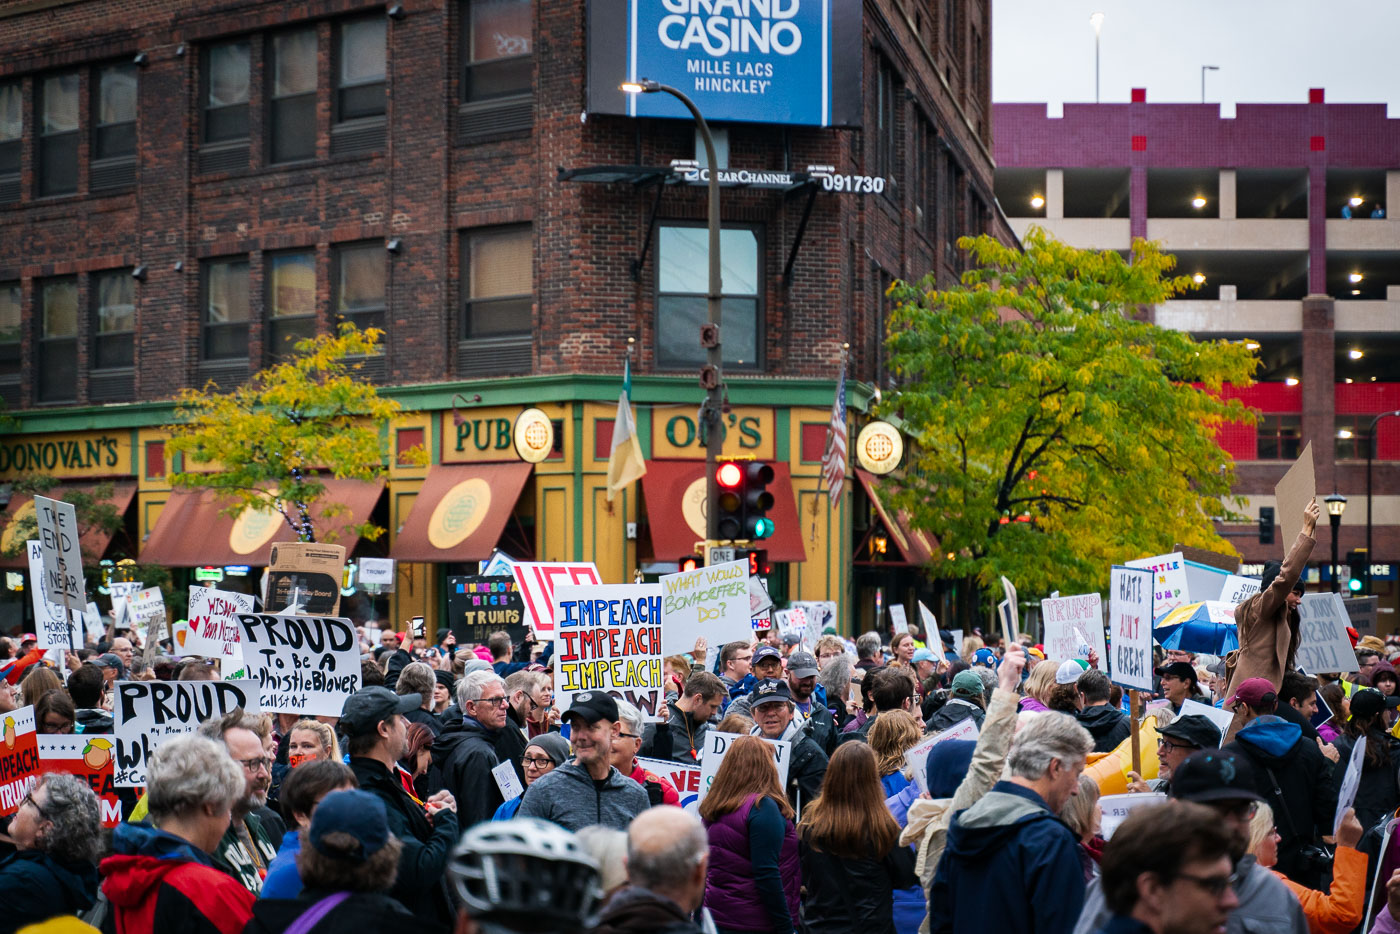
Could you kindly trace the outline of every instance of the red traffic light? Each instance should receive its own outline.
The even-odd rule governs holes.
[[[697,569],[699,565],[698,559],[695,557],[687,557],[680,562],[680,571],[684,572],[693,571]]]
[[[736,489],[743,480],[743,472],[737,464],[730,462],[720,465],[717,471],[717,481],[720,486],[727,489]]]

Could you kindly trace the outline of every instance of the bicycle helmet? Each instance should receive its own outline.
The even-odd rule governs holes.
[[[455,849],[448,869],[452,886],[473,919],[487,926],[500,926],[527,934],[531,932],[574,931],[594,927],[602,896],[599,869],[572,832],[547,821],[526,817],[504,821],[482,822],[465,831]]]

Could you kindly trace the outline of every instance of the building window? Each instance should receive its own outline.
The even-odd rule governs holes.
[[[336,251],[336,285],[335,306],[338,320],[351,322],[361,330],[384,327],[386,303],[386,253],[382,242],[341,246]]]
[[[936,158],[937,136],[932,124],[922,114],[915,119],[914,156],[911,162],[911,175],[910,186],[913,199],[916,229],[930,235],[935,232],[934,216],[936,200],[936,186],[937,174]]]
[[[468,0],[463,18],[463,56],[462,99],[467,102],[488,100],[531,93],[533,78],[532,36],[533,6],[531,0]]]
[[[657,362],[661,368],[676,368],[704,365],[705,352],[698,343],[699,327],[708,320],[708,229],[703,226],[660,226],[657,247]],[[762,270],[759,230],[737,227],[722,229],[720,250],[723,267],[721,321],[723,363],[724,367],[753,370],[761,368],[759,348]]]
[[[386,18],[381,15],[370,19],[360,19],[344,22],[338,25],[336,114],[338,122],[385,115],[386,37]]]
[[[1370,414],[1355,415],[1335,414],[1336,440],[1336,459],[1364,460],[1367,456],[1369,445],[1369,438],[1367,432],[1374,415]]]
[[[956,264],[958,251],[957,242],[960,234],[962,207],[965,199],[963,171],[952,154],[947,154],[943,160],[942,195],[939,207],[943,221],[944,260]]]
[[[249,290],[249,264],[246,259],[212,261],[204,264],[202,285],[204,309],[202,325],[202,358],[209,361],[243,359],[248,357],[250,311]]]
[[[269,133],[271,162],[278,163],[314,158],[316,154],[317,132],[317,36],[314,26],[280,33],[273,36],[270,43]]]
[[[21,152],[23,129],[22,87],[20,81],[0,82],[0,201],[18,200],[18,188],[11,191],[6,186],[7,181],[17,186],[21,163]]]
[[[19,282],[0,283],[0,380],[13,381],[19,378],[21,371],[22,333],[21,290]]]
[[[316,278],[314,253],[300,252],[274,255],[270,259],[268,281],[269,337],[269,356],[275,360],[286,360],[295,354],[295,344],[299,341],[316,335]]]
[[[40,316],[37,368],[38,374],[38,402],[73,401],[77,399],[77,346],[79,315],[77,282],[74,277],[45,281],[39,286]]]
[[[134,363],[135,301],[134,290],[135,280],[127,270],[103,273],[95,277],[92,331],[93,347],[92,368],[97,369],[130,368]]]
[[[96,160],[134,156],[136,149],[137,71],[135,64],[127,63],[102,67],[96,71],[96,99],[93,122],[94,126],[92,159]]]
[[[534,287],[532,229],[528,225],[473,231],[464,238],[462,266],[465,278],[462,335],[464,339],[526,335],[531,332]]]
[[[972,31],[971,54],[972,58],[970,72],[971,77],[970,88],[973,96],[980,98],[983,93],[983,43],[980,31],[974,27]]]
[[[79,97],[79,76],[77,72],[46,76],[40,80],[40,126],[38,178],[38,188],[40,196],[49,196],[75,193],[78,189]]]
[[[212,45],[205,52],[205,89],[203,140],[208,143],[245,139],[249,136],[249,107],[251,80],[250,44],[246,39]]]
[[[897,133],[896,125],[897,109],[896,101],[898,90],[895,75],[890,64],[881,56],[877,61],[875,105],[876,109],[874,151],[875,161],[875,170],[872,174],[884,177],[889,181],[885,194],[892,197],[895,180]]]
[[[1301,449],[1301,415],[1269,415],[1262,416],[1256,432],[1257,444],[1257,458],[1261,460],[1296,460]]]

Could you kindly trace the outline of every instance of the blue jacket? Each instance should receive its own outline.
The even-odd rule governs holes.
[[[4,915],[0,922],[0,932],[7,934],[28,925],[44,921],[56,915],[73,914],[90,908],[95,900],[98,883],[98,872],[95,864],[85,863],[71,865],[59,862],[45,852],[30,849],[17,852],[0,862],[0,905],[4,905]]]
[[[270,863],[260,894],[261,899],[294,899],[301,895],[303,886],[296,860],[297,854],[301,850],[299,832],[295,830],[289,830],[285,834],[276,856]]]
[[[523,794],[508,801],[506,801],[497,808],[491,820],[496,821],[508,821],[515,817],[523,798]]]
[[[1073,930],[1084,901],[1085,886],[1074,836],[1036,792],[1003,780],[974,805],[953,815],[947,834],[947,844],[930,889],[930,934],[985,934],[989,917],[995,917],[998,929],[1023,934],[1059,934]]]

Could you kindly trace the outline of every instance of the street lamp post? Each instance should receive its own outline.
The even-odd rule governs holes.
[[[1400,410],[1378,414],[1373,418],[1367,430],[1366,495],[1367,499],[1365,576],[1366,580],[1366,595],[1372,594],[1372,575],[1371,570],[1373,565],[1372,548],[1372,463],[1377,447],[1376,435],[1378,423],[1385,418],[1400,416]]]
[[[1101,28],[1105,17],[1102,12],[1093,12],[1089,18],[1095,34],[1095,103],[1100,103],[1100,60],[1099,56]]]
[[[622,83],[621,88],[626,93],[668,93],[680,101],[691,113],[699,130],[705,150],[708,168],[708,261],[707,326],[702,330],[701,344],[706,350],[706,365],[701,375],[707,393],[700,421],[706,433],[706,539],[719,540],[718,523],[716,462],[722,452],[723,432],[721,417],[724,394],[720,332],[722,301],[720,250],[720,210],[717,157],[712,136],[704,117],[691,99],[678,89],[644,78],[638,81]]]
[[[1203,65],[1201,68],[1201,104],[1206,103],[1205,80],[1207,71],[1218,71],[1220,66],[1208,65]]]
[[[1338,541],[1341,519],[1347,503],[1347,497],[1335,492],[1324,499],[1328,513],[1331,535],[1331,568],[1330,572],[1331,590],[1335,593],[1339,591],[1339,577],[1337,572],[1338,560]]]

